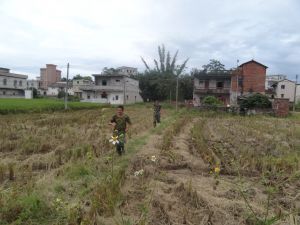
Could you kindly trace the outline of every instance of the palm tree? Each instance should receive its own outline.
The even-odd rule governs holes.
[[[184,70],[189,59],[188,57],[181,65],[177,65],[176,62],[177,64],[178,49],[172,58],[169,51],[166,53],[165,47],[162,43],[162,46],[158,46],[158,50],[159,60],[154,59],[154,62],[155,66],[152,70],[142,56],[141,59],[145,66],[147,72],[154,71],[158,72],[159,74],[166,75],[174,75],[179,76]]]
[[[186,67],[187,61],[188,63],[189,58],[186,59],[182,64],[178,65],[177,64],[178,49],[172,58],[169,51],[166,53],[165,47],[163,43],[162,46],[158,46],[158,50],[159,60],[154,59],[155,68],[153,69],[152,70],[142,56],[141,59],[144,64],[146,68],[146,72],[150,72],[153,71],[158,73],[162,75],[171,76],[176,76],[176,112],[178,108],[178,83],[179,77],[182,73]]]

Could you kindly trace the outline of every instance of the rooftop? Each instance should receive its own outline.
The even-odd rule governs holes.
[[[267,69],[268,67],[252,59],[253,60],[251,60],[240,65],[239,67],[243,67],[245,65],[250,63],[254,63],[264,67]]]

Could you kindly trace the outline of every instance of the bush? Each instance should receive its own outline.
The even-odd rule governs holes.
[[[243,98],[245,99],[241,99],[240,103],[240,107],[243,108],[251,109],[256,108],[271,108],[272,105],[268,97],[264,95],[257,93],[252,95],[251,95],[248,97]]]
[[[206,96],[203,101],[204,104],[212,106],[216,106],[223,105],[223,104],[220,100],[213,96]]]
[[[64,98],[65,96],[65,91],[59,91],[58,96],[56,97],[60,98]]]

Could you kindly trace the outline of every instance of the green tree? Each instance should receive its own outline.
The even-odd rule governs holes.
[[[241,108],[246,108],[250,109],[255,108],[271,108],[272,104],[267,96],[263,95],[259,93],[255,93],[241,100],[240,105]]]
[[[210,59],[209,63],[205,65],[202,66],[203,70],[207,72],[213,72],[218,71],[225,70],[225,68],[224,64],[223,64],[219,61],[214,59]]]
[[[32,90],[33,98],[38,98],[38,92],[36,88],[32,87],[28,88],[31,90]]]
[[[178,49],[172,57],[170,52],[166,50],[164,45],[158,47],[158,54],[159,60],[154,59],[154,66],[152,69],[142,56],[141,59],[144,64],[146,69],[144,73],[137,76],[140,82],[140,88],[142,92],[141,94],[144,100],[164,100],[169,99],[171,93],[172,99],[175,99],[176,86],[176,82],[177,76],[179,79],[179,85],[181,84],[180,82],[181,76],[185,69],[187,63],[189,59],[188,58],[181,64],[177,64]],[[186,87],[185,82],[183,82],[182,87]],[[182,93],[179,89],[179,93],[182,94]]]
[[[223,105],[223,103],[218,99],[214,96],[207,96],[203,99],[203,103],[207,105],[216,106]]]
[[[171,54],[170,54],[169,50],[166,55],[165,45],[161,45],[163,46],[158,46],[158,52],[159,60],[154,59],[154,61],[155,67],[151,69],[148,64],[144,59],[142,56],[141,59],[144,64],[146,68],[146,72],[149,72],[154,71],[160,73],[158,74],[171,75],[177,75],[177,76],[181,75],[184,70],[189,59],[188,57],[182,64],[177,64],[178,49],[172,58]]]
[[[75,75],[73,78],[73,80],[76,80],[83,79],[92,81],[92,77],[90,76],[82,76],[79,74]]]

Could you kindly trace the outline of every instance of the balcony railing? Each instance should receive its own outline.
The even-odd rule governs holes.
[[[124,89],[124,87],[120,86],[104,86],[92,85],[90,86],[85,86],[79,87],[79,89],[84,90],[102,91],[123,91]]]
[[[211,89],[207,88],[194,88],[194,92],[196,93],[207,94],[229,94],[230,92],[230,88],[209,88]]]

